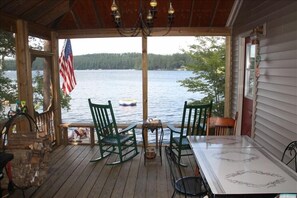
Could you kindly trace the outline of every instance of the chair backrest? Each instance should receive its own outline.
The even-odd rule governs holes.
[[[235,118],[217,117],[208,117],[207,122],[207,130],[206,135],[218,135],[216,136],[225,135],[235,135],[236,133],[236,129],[238,113],[236,112]]]
[[[96,104],[92,103],[90,99],[88,99],[91,112],[94,124],[97,134],[98,138],[105,137],[117,136],[118,134],[118,130],[113,111],[112,105],[110,101],[108,101],[108,104]]]
[[[184,104],[184,105],[182,121],[181,130],[181,134],[184,138],[185,137],[189,135],[205,135],[206,133],[206,125],[207,117],[212,115],[211,114],[212,106],[212,101],[208,104],[188,104],[186,100]]]
[[[175,184],[177,180],[182,178],[183,177],[182,172],[180,168],[180,166],[178,162],[177,163],[177,158],[176,156],[170,148],[171,147],[166,146],[165,149],[166,158],[168,163],[168,165],[170,169],[170,176],[171,182],[173,187],[175,187]]]
[[[291,166],[295,171],[296,173],[297,171],[297,141],[292,141],[291,144],[290,142],[284,151],[281,159],[282,163],[283,162],[287,165]]]

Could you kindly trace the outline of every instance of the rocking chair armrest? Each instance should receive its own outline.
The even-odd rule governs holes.
[[[167,124],[167,127],[170,129],[171,133],[181,133],[180,129],[175,127],[175,126],[171,124]]]
[[[133,123],[131,124],[119,132],[121,133],[125,133],[137,127],[137,123]]]

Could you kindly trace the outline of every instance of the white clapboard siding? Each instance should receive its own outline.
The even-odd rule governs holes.
[[[233,97],[232,110],[236,112],[238,101],[238,87],[240,44],[240,40],[243,34],[246,34],[258,25],[266,23],[266,36],[260,39],[260,53],[261,57],[260,70],[260,75],[258,82],[256,100],[255,131],[255,140],[265,147],[278,158],[280,159],[283,152],[288,143],[297,139],[297,1],[293,0],[284,0],[280,1],[270,0],[262,0],[256,1],[244,0],[238,15],[233,25],[232,55],[233,81]]]

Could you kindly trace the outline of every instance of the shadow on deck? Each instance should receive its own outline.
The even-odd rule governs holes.
[[[144,159],[143,148],[139,147],[140,154],[131,160],[122,164],[114,166],[105,165],[106,159],[98,162],[89,162],[92,158],[96,157],[99,148],[95,145],[94,147],[83,145],[78,146],[72,145],[57,147],[51,154],[51,160],[47,179],[39,188],[31,187],[25,191],[25,197],[40,197],[45,198],[54,197],[58,198],[77,197],[83,198],[88,197],[98,197],[102,198],[107,197],[120,197],[133,198],[158,197],[162,198],[171,197],[173,190],[170,179],[169,168],[166,160],[165,149],[162,149],[163,165],[161,165],[159,154],[155,159],[147,160],[147,166],[144,165]],[[190,165],[185,169],[186,175],[193,175],[196,163],[193,156],[186,158],[184,156],[185,162]],[[19,198],[23,196],[21,190],[16,190],[11,197],[15,197]]]

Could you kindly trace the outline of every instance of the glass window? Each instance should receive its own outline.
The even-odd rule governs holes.
[[[254,81],[255,63],[255,45],[253,45],[250,43],[246,43],[246,60],[245,65],[246,63],[246,67],[245,74],[246,72],[245,79],[245,97],[252,98],[253,98]]]

